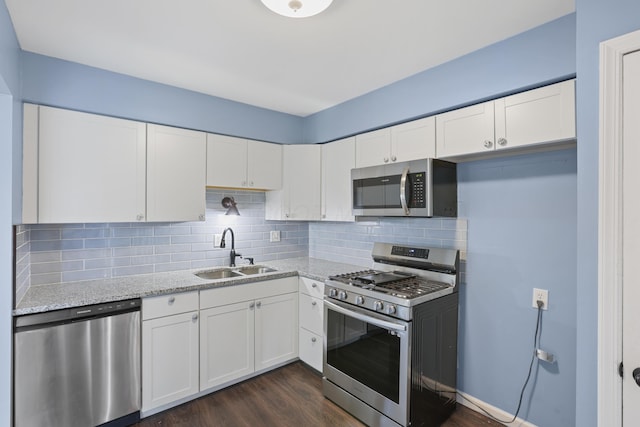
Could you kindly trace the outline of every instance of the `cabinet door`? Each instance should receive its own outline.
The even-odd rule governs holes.
[[[438,158],[443,158],[494,150],[494,101],[487,102],[444,113],[436,116],[436,153]]]
[[[199,391],[198,373],[199,369],[198,332],[198,318],[197,311],[149,320],[142,322],[142,412],[194,394]]]
[[[272,190],[276,190],[282,188],[282,146],[278,144],[267,143],[258,141],[248,141],[248,155],[247,159],[248,167],[248,175],[247,186],[250,188]]]
[[[355,139],[354,137],[322,145],[322,220],[331,221],[353,221],[352,208],[351,169],[355,168]]]
[[[205,219],[206,156],[206,134],[202,132],[149,124],[147,130],[147,221],[189,221]]]
[[[321,220],[321,145],[286,145],[284,149],[284,191],[283,198],[285,219],[298,220]]]
[[[391,127],[391,156],[389,160],[401,162],[435,157],[435,116],[425,118],[405,123]]]
[[[37,166],[29,169],[38,174],[38,223],[130,222],[145,219],[145,162],[146,132],[144,123],[40,106],[39,110],[38,155]]]
[[[576,138],[575,121],[575,81],[571,80],[495,100],[495,117],[496,149],[506,149],[525,145],[540,144],[572,139]]]
[[[207,166],[206,185],[220,187],[245,187],[247,184],[247,141],[243,139],[221,135],[211,134],[207,134]]]
[[[201,310],[200,349],[200,389],[205,390],[237,379],[254,372],[254,301],[249,301]]]
[[[391,133],[390,128],[384,128],[382,129],[362,134],[356,136],[356,167],[360,168],[365,167],[385,164],[390,161],[390,155]]]
[[[264,369],[293,359],[298,356],[298,292],[264,298],[256,301],[255,324],[256,324],[255,345],[256,356],[255,361],[256,371]]]

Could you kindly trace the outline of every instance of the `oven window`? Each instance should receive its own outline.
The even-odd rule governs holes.
[[[328,309],[327,330],[327,363],[347,375],[394,402],[399,403],[400,363],[400,338],[391,334],[386,330]]]

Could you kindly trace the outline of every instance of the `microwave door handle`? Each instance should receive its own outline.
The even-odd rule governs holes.
[[[400,184],[400,200],[402,208],[404,211],[405,215],[409,216],[410,212],[407,203],[406,192],[406,188],[409,171],[409,167],[405,167],[402,174]]]
[[[351,317],[384,329],[398,331],[402,332],[407,330],[405,325],[398,324],[369,316],[356,312],[352,310],[346,309],[336,304],[325,299],[324,304],[331,308],[330,309],[335,311],[346,316]]]

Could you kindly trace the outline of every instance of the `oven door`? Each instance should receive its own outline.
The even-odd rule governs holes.
[[[400,424],[407,425],[409,412],[410,360],[411,350],[410,345],[411,323],[396,319],[333,300],[324,299],[324,337],[323,374],[326,379]]]

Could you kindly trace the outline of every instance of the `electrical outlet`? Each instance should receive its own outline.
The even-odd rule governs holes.
[[[214,234],[214,247],[219,248],[222,238],[222,234]]]
[[[553,354],[545,351],[541,349],[536,349],[536,356],[538,359],[552,364],[555,363],[555,358]]]
[[[547,311],[548,307],[548,290],[534,288],[533,291],[532,307],[537,309],[538,307],[537,301],[542,301],[542,309]]]
[[[280,242],[281,239],[279,230],[274,230],[270,232],[270,242]]]

